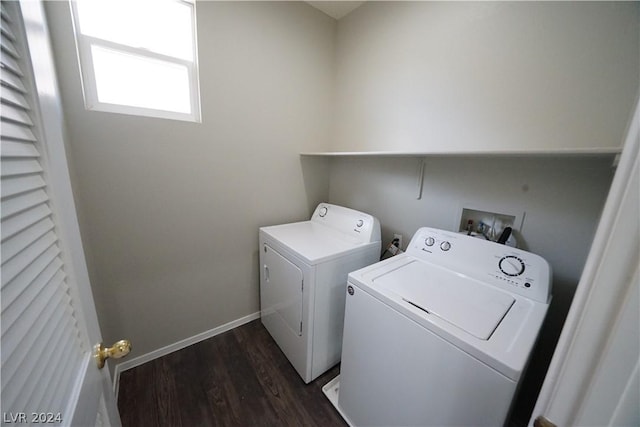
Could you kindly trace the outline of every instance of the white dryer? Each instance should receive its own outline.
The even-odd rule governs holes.
[[[379,261],[381,247],[379,222],[373,216],[347,208],[326,203],[320,203],[309,221],[259,228],[259,246],[261,271],[260,284],[261,318],[263,324],[305,382],[309,382],[339,362],[341,351],[346,282],[348,273]]]
[[[514,396],[547,311],[550,300],[550,268],[545,260],[534,254],[461,234],[430,228],[421,228],[414,235],[406,253],[350,273],[347,290],[341,373],[323,389],[349,424],[356,426],[499,426],[504,424]]]

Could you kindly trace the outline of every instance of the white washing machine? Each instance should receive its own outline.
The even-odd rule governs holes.
[[[545,260],[534,254],[461,234],[430,228],[422,228],[417,231],[405,253],[351,273],[348,280],[341,370],[340,375],[325,386],[324,391],[348,423],[354,426],[500,426],[504,424],[514,396],[547,311],[550,300],[550,268]]]
[[[259,237],[261,274],[260,281],[261,321],[304,381],[308,383],[340,361],[347,273],[379,261],[381,247],[379,222],[373,216],[347,208],[326,203],[320,203],[309,221],[260,228]]]

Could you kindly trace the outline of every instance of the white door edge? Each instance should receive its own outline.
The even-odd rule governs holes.
[[[602,279],[601,273],[611,267],[617,256],[638,251],[638,236],[629,235],[629,239],[617,240],[610,238],[616,229],[627,228],[629,234],[637,224],[638,216],[629,218],[621,209],[633,209],[633,203],[626,203],[639,190],[629,187],[635,183],[631,181],[637,173],[640,141],[640,101],[635,107],[618,167],[579,283],[553,357],[529,423],[530,427],[538,416],[543,416],[557,425],[569,426],[575,423],[593,375],[594,368],[603,357],[607,347],[595,344],[605,342],[616,326],[613,316],[624,302],[624,296],[633,284],[634,265],[627,265],[627,271],[621,273],[622,279],[615,282]],[[587,324],[595,324],[604,325],[598,329],[588,329]],[[637,221],[629,225],[628,221]]]

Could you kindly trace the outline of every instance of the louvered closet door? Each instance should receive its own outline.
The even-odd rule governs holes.
[[[22,17],[18,3],[3,1],[1,19],[1,170],[1,350],[2,424],[28,424],[69,425],[74,417],[82,393],[87,393],[86,378],[96,367],[91,360],[91,350],[86,327],[82,323],[86,317],[86,307],[82,307],[85,317],[79,316],[77,294],[69,286],[69,266],[65,266],[57,219],[52,210],[59,215],[76,215],[53,204],[48,180],[51,175],[47,167],[49,157],[42,156],[51,146],[36,137],[48,134],[39,129],[40,117],[36,107],[39,103],[27,55],[27,37],[23,34]],[[92,420],[102,419],[93,412]]]

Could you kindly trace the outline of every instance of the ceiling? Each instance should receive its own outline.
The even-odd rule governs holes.
[[[307,1],[307,3],[323,12],[337,20],[338,20],[345,16],[352,11],[364,3],[364,1]]]

